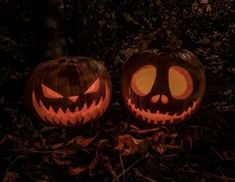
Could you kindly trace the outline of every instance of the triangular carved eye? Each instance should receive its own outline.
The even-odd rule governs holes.
[[[44,96],[47,98],[55,99],[62,98],[63,98],[63,96],[57,92],[47,87],[46,85],[42,84],[41,85],[42,91]]]
[[[87,94],[94,93],[98,91],[100,87],[100,79],[99,78],[86,90],[85,94]]]
[[[148,94],[151,90],[155,82],[157,74],[157,70],[155,66],[151,65],[146,65],[137,70],[133,75],[131,81],[131,87],[134,92],[138,95],[140,96],[144,96]]]

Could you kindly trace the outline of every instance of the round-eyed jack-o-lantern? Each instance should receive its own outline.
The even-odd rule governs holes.
[[[41,63],[34,71],[29,79],[26,89],[27,98],[31,107],[38,118],[46,122],[57,125],[68,126],[79,125],[93,121],[100,117],[108,107],[111,96],[111,81],[108,73],[103,65],[97,61],[88,58],[80,57],[63,57],[58,59]]]
[[[147,50],[135,53],[129,58],[124,67],[121,77],[121,89],[124,102],[131,113],[136,117],[146,123],[152,125],[170,123],[174,123],[179,121],[183,121],[191,115],[198,107],[202,100],[205,90],[205,75],[203,67],[194,54],[187,50],[181,49],[170,49],[163,51],[151,50]]]

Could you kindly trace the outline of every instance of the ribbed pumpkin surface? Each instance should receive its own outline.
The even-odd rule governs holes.
[[[26,90],[28,100],[33,112],[42,120],[49,123],[67,126],[74,125],[78,125],[93,121],[101,116],[107,108],[109,104],[111,96],[111,82],[108,73],[103,65],[97,61],[89,58],[79,57],[62,57],[62,58],[42,63],[33,72],[28,82]]]

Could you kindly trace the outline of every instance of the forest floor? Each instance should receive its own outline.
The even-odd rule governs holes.
[[[64,10],[65,14],[65,35],[71,55],[86,56],[102,61],[110,73],[113,85],[113,96],[109,109],[101,119],[83,128],[65,128],[50,126],[37,120],[27,106],[24,90],[26,80],[30,73],[38,64],[34,53],[36,46],[33,9],[30,0],[0,0],[0,165],[0,180],[5,182],[24,181],[50,182],[55,181],[119,181],[138,182],[145,181],[149,182],[162,181],[214,181],[235,181],[235,55],[235,4],[233,0],[191,0],[187,1],[165,0],[133,0],[125,1],[113,0],[91,1],[72,0],[65,2]],[[128,55],[134,51],[155,48],[157,49],[169,45],[174,45],[191,51],[199,58],[205,69],[206,75],[206,92],[200,108],[185,122],[174,125],[151,128],[135,125],[139,121],[132,117],[123,104],[120,92],[120,79],[121,71]]]

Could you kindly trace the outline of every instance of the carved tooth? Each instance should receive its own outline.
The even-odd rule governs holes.
[[[160,114],[160,112],[161,111],[157,110],[156,114]]]
[[[64,113],[62,109],[63,108],[59,108],[57,112],[57,115],[62,115],[60,116],[64,115]]]
[[[143,115],[141,115],[142,119],[145,120],[145,116]]]
[[[49,106],[49,114],[53,116],[56,114],[53,108],[51,107],[53,106]]]
[[[129,97],[128,102],[129,107],[131,104],[131,99]]]
[[[86,102],[80,112],[82,113],[86,112],[87,108],[87,104]]]
[[[67,121],[68,119],[66,115],[63,111],[62,108],[59,108],[57,114],[56,113],[58,123],[59,122],[63,122],[63,123]]]
[[[147,118],[147,120],[150,124],[151,123],[151,119],[149,118]]]
[[[170,122],[171,123],[173,123],[174,119],[175,118],[171,117]]]
[[[178,116],[176,112],[172,117],[174,117],[174,119],[177,119],[177,115]]]
[[[148,110],[147,108],[147,112],[150,113],[151,113],[149,108]]]
[[[192,108],[190,106],[187,113],[188,113],[189,116],[191,114],[192,110]]]
[[[140,114],[140,109],[138,107],[136,110],[136,115],[139,116]]]
[[[194,111],[196,107],[196,105],[194,101],[192,108]]]
[[[103,107],[102,102],[103,104],[103,97],[101,97],[101,98],[98,104],[97,103],[97,108],[102,109]]]
[[[74,111],[76,112],[80,110],[79,109],[77,105]]]
[[[134,111],[135,109],[135,105],[134,103],[131,107],[131,110]]]
[[[195,101],[194,101],[193,105],[193,109],[194,111],[199,100]]]
[[[95,106],[96,106],[96,102],[94,100],[91,105],[90,104],[89,108],[87,108],[86,112],[90,113]]]
[[[53,123],[53,120],[52,119],[56,114],[51,106],[50,105],[49,110],[45,111],[46,112],[45,117],[47,120]]]
[[[68,114],[72,113],[70,109],[68,108],[67,108],[65,113]]]
[[[181,119],[182,121],[184,119],[186,115],[186,111],[185,110],[182,114]]]

